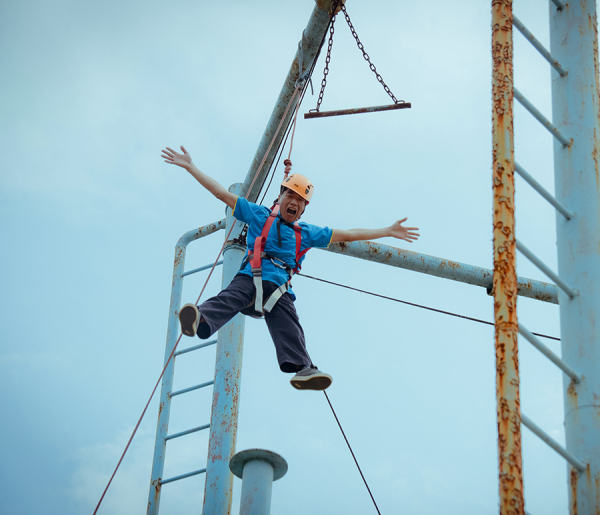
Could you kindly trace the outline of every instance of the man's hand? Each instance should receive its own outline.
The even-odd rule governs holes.
[[[410,242],[417,240],[420,234],[413,231],[418,231],[418,228],[414,227],[405,227],[401,225],[408,219],[406,217],[403,219],[395,222],[390,228],[391,236],[400,239]]]
[[[173,164],[182,167],[188,171],[192,163],[191,156],[182,145],[180,148],[184,154],[181,154],[168,147],[164,151],[163,149],[161,157],[169,164]]]

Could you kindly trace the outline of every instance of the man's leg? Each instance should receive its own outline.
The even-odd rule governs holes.
[[[313,365],[306,349],[304,333],[299,320],[292,298],[289,293],[285,293],[274,306],[270,313],[265,313],[265,319],[276,349],[277,357],[281,372],[296,373],[290,382],[296,389],[324,390],[331,384],[332,380],[331,376],[321,372]],[[265,293],[267,298],[273,288],[268,287],[266,282],[264,283]]]
[[[183,333],[189,336],[193,335],[193,327],[197,327],[196,334],[202,339],[208,338],[229,321],[252,301],[255,289],[252,280],[249,276],[240,274],[235,276],[229,285],[216,296],[204,302],[196,308],[192,305],[186,305],[181,309],[180,318]]]
[[[298,316],[290,293],[285,293],[274,306],[270,313],[265,313],[265,319],[272,338],[275,345],[278,362],[282,372],[293,373],[312,364],[311,360],[306,349],[304,332],[300,324]],[[266,299],[271,293],[271,283],[264,282],[264,286]]]

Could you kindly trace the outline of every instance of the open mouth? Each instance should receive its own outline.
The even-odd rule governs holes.
[[[296,209],[292,208],[293,207],[288,207],[286,211],[286,213],[290,216],[295,217],[297,212]]]

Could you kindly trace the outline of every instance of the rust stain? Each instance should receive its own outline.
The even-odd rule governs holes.
[[[570,515],[578,515],[577,490],[577,484],[579,476],[575,468],[571,468],[570,473]]]
[[[596,514],[594,515],[600,515],[600,473],[595,475],[595,482],[596,502],[595,504],[596,508]]]

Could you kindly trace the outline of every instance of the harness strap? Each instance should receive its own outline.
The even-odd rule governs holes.
[[[263,227],[260,237],[256,238],[253,252],[250,261],[256,291],[255,302],[255,310],[261,314],[263,311],[263,300],[262,277],[262,261],[263,253],[268,235],[271,227],[279,212],[279,207],[277,204],[272,210]]]
[[[283,294],[287,292],[289,288],[289,281],[282,285],[277,288],[266,301],[263,308],[265,312],[270,312],[278,301],[283,295]]]
[[[299,272],[301,268],[300,264],[300,260],[310,248],[301,251],[302,237],[301,227],[298,222],[294,222],[293,226],[296,243],[296,266],[292,269],[286,269],[290,275],[290,279],[276,289],[266,301],[263,307],[262,266],[262,259],[266,257],[273,261],[275,258],[266,255],[264,251],[266,243],[271,227],[279,213],[279,206],[277,203],[273,208],[267,219],[259,237],[255,239],[254,249],[249,251],[248,257],[252,270],[253,280],[256,291],[254,302],[254,310],[258,313],[270,312],[281,297],[289,290],[292,278],[294,274]],[[277,227],[278,231],[278,241],[280,247],[281,245],[280,222]]]

